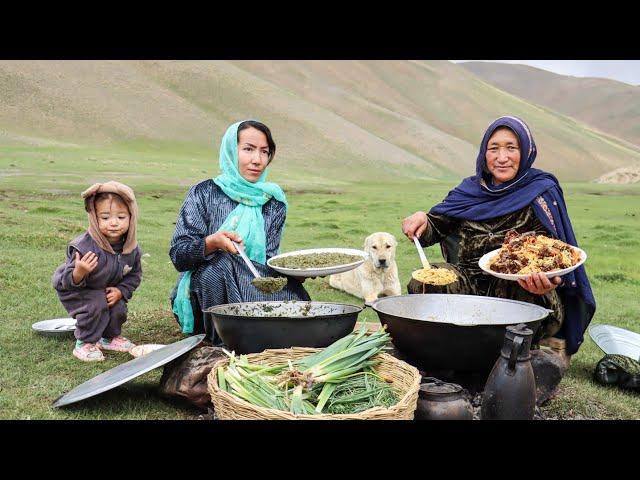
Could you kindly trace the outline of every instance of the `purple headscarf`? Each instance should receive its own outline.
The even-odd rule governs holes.
[[[567,211],[562,190],[557,179],[552,174],[531,167],[537,155],[535,143],[528,127],[521,119],[511,116],[503,116],[491,123],[484,134],[476,162],[476,174],[463,180],[443,201],[432,208],[429,212],[466,220],[482,221],[512,213],[531,205],[536,215],[547,230],[566,243],[578,246]],[[596,304],[584,267],[580,267],[564,276],[564,285],[557,288],[565,306],[565,318],[561,331],[556,335],[567,340],[567,353],[572,354],[576,352],[583,341],[583,335],[595,312]],[[511,180],[496,186],[492,182],[492,176],[486,169],[486,151],[489,138],[499,127],[507,127],[515,133],[519,140],[521,158],[517,175]]]

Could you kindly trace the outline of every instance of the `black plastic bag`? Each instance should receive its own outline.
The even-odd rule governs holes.
[[[622,388],[640,391],[640,362],[624,355],[614,354],[605,355],[605,356],[597,363],[594,375],[595,380],[600,383],[610,385],[616,385]]]
[[[207,345],[201,345],[196,348],[172,361],[165,366],[160,382],[160,391],[163,396],[181,399],[202,410],[206,410],[213,407],[208,389],[207,378],[214,364],[219,360],[226,357],[221,348]]]

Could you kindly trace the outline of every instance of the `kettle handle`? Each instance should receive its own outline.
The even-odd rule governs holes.
[[[513,341],[511,351],[510,357],[508,363],[508,367],[510,370],[514,370],[518,354],[520,350],[524,340],[522,336],[516,336]]]
[[[433,377],[423,377],[423,383],[434,383],[437,385],[441,385],[445,383],[445,382],[437,378]]]

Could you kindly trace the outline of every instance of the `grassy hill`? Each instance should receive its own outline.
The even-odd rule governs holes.
[[[640,146],[640,87],[609,79],[595,78],[583,78],[560,75],[525,65],[504,64],[489,62],[467,62],[460,65],[496,87],[537,104],[543,105],[582,121],[612,135]]]
[[[0,148],[45,147],[76,152],[80,149],[156,151],[158,155],[181,155],[192,157],[194,168],[213,162],[208,172],[215,174],[218,142],[227,125],[241,118],[258,118],[271,126],[278,145],[277,162],[281,162],[283,182],[337,183],[398,177],[453,179],[473,173],[478,143],[487,124],[497,116],[514,113],[527,121],[534,132],[539,152],[538,167],[554,171],[562,180],[590,180],[619,167],[640,163],[640,148],[597,131],[583,123],[494,88],[460,66],[446,61],[1,61],[0,66]]]

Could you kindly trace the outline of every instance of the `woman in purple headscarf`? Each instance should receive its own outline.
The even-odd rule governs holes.
[[[503,116],[492,122],[484,134],[477,159],[475,175],[464,179],[442,202],[434,206],[428,213],[420,211],[404,219],[401,229],[410,240],[416,235],[424,247],[440,242],[448,263],[437,265],[456,271],[459,281],[444,287],[427,286],[428,292],[482,295],[519,300],[537,304],[553,310],[542,326],[540,344],[546,344],[563,353],[566,364],[582,343],[584,333],[595,312],[595,300],[583,265],[565,276],[549,278],[540,273],[530,275],[527,279],[516,282],[499,279],[487,274],[479,268],[478,261],[482,255],[501,246],[506,233],[512,229],[521,233],[529,231],[559,239],[577,247],[575,237],[558,180],[551,174],[532,167],[537,151],[530,130],[521,119],[511,116]],[[413,279],[408,288],[410,293],[421,293],[424,286]]]

